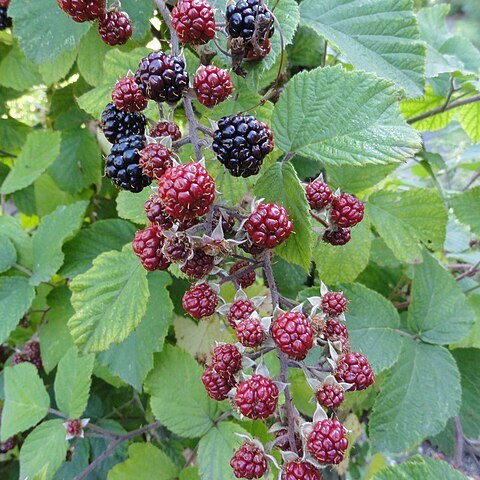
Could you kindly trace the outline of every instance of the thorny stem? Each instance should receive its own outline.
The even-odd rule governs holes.
[[[310,212],[311,216],[320,223],[327,228],[329,227],[329,224],[324,220],[318,216],[316,215],[312,212]]]
[[[172,53],[174,55],[178,55],[179,51],[179,43],[178,38],[172,24],[170,11],[168,9],[165,0],[154,0],[155,5],[157,6],[158,10],[165,22],[169,30],[171,39]]]
[[[425,119],[452,109],[456,108],[473,103],[480,102],[480,95],[475,95],[477,96],[470,97],[462,100],[458,100],[446,105],[445,104],[416,116],[411,118],[407,120],[407,123],[412,124]]]
[[[459,281],[467,277],[469,277],[475,275],[480,268],[480,261],[478,262],[466,271],[457,277],[456,280]]]
[[[189,126],[189,131],[191,142],[193,146],[195,154],[196,160],[198,162],[202,159],[201,144],[199,139],[197,130],[198,128],[198,123],[195,116],[191,99],[185,95],[183,102]]]
[[[456,440],[455,442],[454,463],[454,467],[461,467],[462,465],[464,453],[464,442],[465,438],[460,418],[460,416],[454,417],[455,436]]]
[[[223,284],[227,282],[237,280],[241,277],[249,273],[262,267],[263,266],[263,262],[257,262],[255,263],[250,265],[228,276],[223,276],[220,281],[221,282],[218,283]]]

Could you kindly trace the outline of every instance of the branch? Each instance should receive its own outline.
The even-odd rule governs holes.
[[[462,465],[464,453],[464,442],[465,438],[464,435],[463,430],[459,416],[454,417],[455,437],[455,442],[454,465],[456,467],[461,467]]]
[[[172,54],[176,56],[179,52],[179,43],[178,38],[172,24],[170,11],[167,8],[165,0],[153,0],[158,10],[165,22],[169,30],[171,39],[170,38],[172,49]]]
[[[425,119],[444,112],[453,109],[466,105],[473,103],[480,102],[480,95],[475,95],[477,96],[470,97],[466,99],[455,101],[447,105],[442,105],[429,111],[423,113],[417,116],[411,118],[407,120],[407,124],[412,124]]]
[[[459,281],[467,277],[473,276],[479,271],[480,267],[480,261],[478,262],[466,271],[457,277],[456,280]]]
[[[183,102],[189,126],[189,131],[190,139],[194,149],[196,160],[198,163],[202,158],[201,146],[197,131],[198,127],[198,123],[195,116],[191,99],[185,94]]]
[[[220,282],[218,283],[222,284],[227,283],[227,282],[237,280],[243,276],[249,273],[262,267],[263,266],[263,262],[256,262],[228,276],[222,276]]]
[[[82,480],[85,478],[98,466],[120,445],[124,442],[148,432],[148,431],[156,429],[160,427],[161,423],[157,421],[153,423],[135,430],[126,434],[120,436],[116,439],[112,441],[104,452],[99,456],[89,465],[81,472],[76,476],[75,476],[73,480]]]

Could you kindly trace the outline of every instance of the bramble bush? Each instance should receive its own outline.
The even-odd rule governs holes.
[[[0,343],[1,380],[0,475],[1,479],[222,480],[238,478],[321,479],[461,479],[478,473],[480,425],[480,297],[479,293],[480,177],[480,53],[472,42],[452,29],[448,5],[398,0],[171,0],[0,0]],[[457,2],[471,18],[480,17],[474,1]]]

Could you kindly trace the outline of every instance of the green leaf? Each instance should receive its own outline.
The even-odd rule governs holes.
[[[480,371],[478,367],[480,359],[480,350],[476,349],[455,349],[452,353],[457,363],[461,375],[462,395],[462,405],[460,411],[460,417],[465,435],[469,438],[478,438],[480,435],[480,408],[478,400],[480,393]]]
[[[15,263],[17,259],[17,253],[14,245],[10,238],[2,233],[0,233],[0,273],[3,273],[9,270]]]
[[[273,128],[276,135],[276,144],[285,152],[295,152],[306,157],[311,157],[326,164],[342,165],[385,164],[404,160],[410,157],[421,148],[420,136],[412,127],[408,126],[400,114],[396,98],[396,90],[392,84],[373,75],[358,71],[349,73],[340,66],[330,68],[320,68],[299,73],[290,80],[275,107],[273,115]]]
[[[6,367],[4,371],[4,384],[5,400],[2,413],[1,434],[2,441],[18,433],[26,430],[32,427],[45,417],[48,411],[50,404],[50,400],[43,383],[38,374],[36,367],[30,363],[26,362],[12,367]]]
[[[480,53],[467,38],[454,35],[449,31],[446,22],[446,18],[450,8],[448,5],[434,5],[436,6],[421,9],[418,14],[418,18],[421,37],[427,44],[426,67],[426,73],[427,77],[436,77],[443,73],[459,71],[466,74],[471,73],[477,73],[480,66]]]
[[[117,209],[119,217],[129,220],[140,225],[145,225],[147,221],[144,209],[144,204],[149,198],[152,192],[149,188],[145,188],[139,193],[134,193],[126,191],[121,191],[118,195],[116,200],[117,204]]]
[[[199,442],[198,455],[199,472],[202,480],[208,480],[212,479],[219,480],[234,480],[235,478],[229,463],[234,451],[240,446],[243,441],[237,434],[247,435],[248,433],[237,424],[230,422],[221,422],[209,431]]]
[[[448,419],[458,413],[461,399],[460,376],[454,359],[446,349],[437,345],[429,345],[404,339],[402,352],[399,359],[382,385],[382,389],[376,399],[373,411],[370,417],[369,426],[370,437],[374,444],[376,451],[388,451],[394,453],[399,453],[411,447],[425,438],[439,433],[444,427]]]
[[[7,177],[1,186],[0,193],[8,194],[24,188],[33,183],[53,162],[58,155],[60,150],[60,133],[47,130],[35,131],[29,134],[21,153],[15,161],[14,165]]]
[[[425,93],[422,97],[412,100],[405,100],[400,103],[400,110],[406,119],[411,118],[443,105],[445,104],[447,98],[437,96],[431,86],[427,85]],[[426,119],[415,122],[415,128],[421,131],[433,131],[441,129],[447,126],[453,119],[456,113],[454,109],[434,115]]]
[[[422,93],[424,82],[424,72],[425,46],[419,39],[419,31],[411,0],[326,0],[322,2],[315,0],[304,0],[300,7],[301,22],[323,36],[343,53],[356,69],[372,72],[379,76],[395,82],[397,86],[404,89],[411,98]]]
[[[80,43],[77,61],[77,65],[82,76],[90,85],[95,86],[100,85],[103,77],[103,63],[105,55],[110,51],[111,47],[107,45],[103,42],[98,34],[98,30],[94,24],[82,39]]]
[[[24,267],[30,268],[32,264],[32,242],[30,237],[26,231],[25,231],[17,218],[8,215],[0,216],[0,230],[4,236],[8,238],[15,246],[17,257],[17,262]]]
[[[131,245],[127,245],[121,252],[114,251],[103,253],[94,260],[92,268],[83,274],[77,276],[71,283],[72,297],[72,304],[76,312],[74,316],[69,320],[68,325],[75,342],[84,352],[96,352],[107,350],[111,343],[121,343],[138,326],[146,311],[149,294],[146,271],[132,250]]]
[[[54,385],[56,402],[61,412],[67,414],[69,418],[80,418],[86,408],[89,396],[91,383],[91,378],[95,358],[93,354],[78,356],[76,347],[72,347],[60,361],[58,367]]]
[[[137,443],[129,446],[128,452],[129,458],[124,462],[116,465],[108,474],[108,480],[129,480],[138,477],[140,471],[142,480],[174,480],[178,478],[178,469],[166,454],[151,444],[143,444]]]
[[[382,238],[398,259],[402,261],[412,263],[420,261],[422,257],[422,252],[419,242],[424,243],[431,248],[438,250],[442,249],[446,234],[447,213],[441,198],[435,191],[424,189],[412,189],[404,192],[380,191],[370,196],[366,208],[371,221]]]
[[[33,274],[30,279],[31,285],[37,285],[43,281],[47,281],[56,273],[63,263],[64,257],[62,250],[63,243],[75,233],[80,228],[88,202],[81,201],[74,204],[66,206],[60,206],[53,212],[47,216],[43,217],[37,230],[32,237],[33,253],[34,262],[33,265]]]
[[[411,301],[408,311],[408,323],[411,330],[419,335],[422,340],[429,343],[442,344],[448,344],[462,340],[470,332],[475,320],[475,313],[468,303],[466,298],[454,277],[430,254],[426,252],[423,256],[423,263],[414,267],[414,275],[411,296]]]
[[[103,84],[91,90],[90,90],[77,98],[77,102],[80,108],[89,114],[96,119],[100,119],[102,113],[105,108],[106,104],[111,101],[111,94],[113,86],[109,84]]]
[[[81,38],[88,31],[89,23],[76,23],[51,0],[25,0],[23,1],[14,1],[9,8],[9,13],[13,19],[13,33],[28,58],[38,64],[55,59],[64,52],[74,50]]]
[[[38,68],[28,60],[18,46],[15,44],[9,52],[3,59],[0,64],[0,85],[20,91],[28,90],[32,87],[42,83],[42,79],[38,71]]]
[[[122,0],[122,9],[127,12],[131,20],[133,32],[132,38],[138,41],[142,40],[150,31],[150,18],[154,16],[154,3],[150,0]]]
[[[15,276],[4,276],[0,278],[0,310],[2,313],[0,325],[0,342],[5,342],[10,334],[15,328],[18,323],[29,309],[35,296],[35,291],[34,287],[30,285],[27,278]]]
[[[308,271],[311,259],[312,253],[313,240],[311,232],[311,223],[308,203],[306,199],[303,187],[301,185],[293,166],[289,162],[281,163],[277,162],[267,169],[258,180],[255,189],[255,193],[258,198],[263,198],[268,202],[273,202],[282,205],[286,208],[288,215],[294,226],[294,233],[282,244],[274,252],[288,261],[299,265]]]
[[[151,396],[151,406],[154,416],[159,420],[170,430],[177,435],[189,438],[195,438],[203,435],[213,427],[217,411],[217,404],[207,396],[201,380],[203,370],[197,362],[189,355],[179,348],[166,345],[163,352],[155,356],[154,368],[147,378],[145,384],[145,389]]]
[[[459,347],[463,348],[467,348],[471,347],[480,349],[480,295],[476,294],[477,295],[471,295],[467,298],[470,305],[474,311],[476,316],[476,320],[474,325],[468,336],[460,342],[454,345],[455,348]]]
[[[365,217],[363,221],[351,230],[351,240],[345,245],[340,247],[331,245],[320,241],[315,248],[313,256],[319,276],[325,284],[332,284],[340,282],[353,282],[361,272],[365,269],[368,264],[371,245],[371,235],[369,221]]]
[[[400,317],[392,303],[376,292],[360,284],[344,285],[344,294],[348,300],[348,309],[345,315],[348,327],[350,341],[353,350],[362,352],[367,357],[375,372],[380,372],[392,366],[398,359],[402,346],[402,341],[398,332],[400,327]]]
[[[63,191],[74,194],[91,185],[99,182],[101,177],[101,153],[95,138],[85,129],[76,128],[71,130],[66,130],[62,132],[62,139],[60,153],[48,170],[49,174]]]
[[[142,391],[142,385],[148,372],[153,368],[153,352],[160,352],[163,348],[165,338],[172,322],[173,306],[167,288],[171,283],[171,277],[165,272],[157,272],[148,274],[148,284],[149,290],[152,294],[149,299],[147,309],[145,314],[136,330],[129,335],[120,345],[112,345],[107,352],[103,352],[98,355],[99,362],[108,367],[111,373],[119,377],[138,391]]]
[[[71,240],[64,245],[63,250],[65,254],[65,259],[64,264],[59,273],[60,275],[71,278],[88,270],[91,266],[94,259],[102,253],[113,250],[120,251],[124,245],[131,242],[137,229],[129,222],[119,219],[108,219],[95,222],[85,229],[83,229]]]
[[[472,232],[480,236],[480,219],[478,213],[480,210],[480,186],[475,187],[462,193],[456,194],[451,196],[450,200],[454,213],[458,220],[462,223],[470,226]]]
[[[32,431],[25,440],[20,452],[20,479],[34,478],[41,471],[45,474],[44,478],[48,480],[52,479],[64,460],[69,445],[65,438],[66,432],[62,419],[46,420]]]
[[[28,135],[31,131],[31,127],[12,118],[8,117],[9,118],[0,118],[0,145],[5,149],[11,151],[15,151],[23,145]]]
[[[462,474],[457,470],[453,469],[448,463],[440,460],[426,457],[414,456],[407,462],[391,467],[384,468],[378,473],[373,476],[373,480],[414,480],[429,479],[467,480],[467,477]]]
[[[52,86],[67,76],[67,75],[74,64],[77,57],[77,49],[64,52],[53,60],[43,63],[39,66],[39,70],[44,82],[48,86]]]
[[[52,290],[47,297],[47,302],[50,309],[46,314],[45,321],[42,325],[39,334],[40,342],[42,349],[42,361],[44,368],[47,373],[51,372],[70,348],[74,346],[74,343],[67,326],[67,321],[75,313],[70,301],[71,295],[70,289],[66,286],[61,286]]]
[[[480,142],[480,124],[479,120],[480,114],[480,103],[473,103],[461,107],[458,111],[458,118],[462,127],[475,144],[476,143]]]
[[[321,36],[317,34],[314,30],[304,26],[300,26],[297,30],[292,43],[287,49],[288,59],[289,63],[295,66],[311,67],[313,68],[320,65],[324,52],[324,41]]]

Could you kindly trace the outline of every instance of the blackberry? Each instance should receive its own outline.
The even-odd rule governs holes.
[[[144,135],[145,131],[146,121],[145,116],[139,112],[123,112],[112,103],[109,103],[102,114],[101,125],[104,134],[109,142],[113,144],[124,138],[134,135]]]
[[[236,115],[231,117],[223,117],[218,123],[218,128],[214,134],[213,149],[216,154],[218,159],[230,172],[234,177],[248,177],[259,173],[263,160],[274,149],[272,133],[265,123],[261,122],[251,115]]]
[[[180,100],[184,91],[189,87],[189,77],[185,67],[185,63],[181,58],[159,51],[151,53],[140,62],[138,70],[135,75],[135,79],[141,90],[144,96],[158,102],[166,102],[174,104]]]
[[[112,180],[114,184],[122,189],[137,193],[152,182],[152,179],[144,175],[139,163],[140,157],[140,151],[145,147],[145,140],[143,136],[139,135],[132,135],[132,136],[122,139],[112,147],[111,152],[106,159],[105,175]]]
[[[230,5],[226,8],[227,32],[232,38],[242,37],[246,41],[251,39],[256,33],[258,40],[264,40],[271,37],[274,33],[273,22],[273,16],[266,4],[263,0],[238,0],[236,4]],[[254,31],[257,25],[257,32]]]
[[[7,9],[6,7],[0,7],[0,31],[4,30],[11,27],[12,25],[12,18],[8,16]]]

